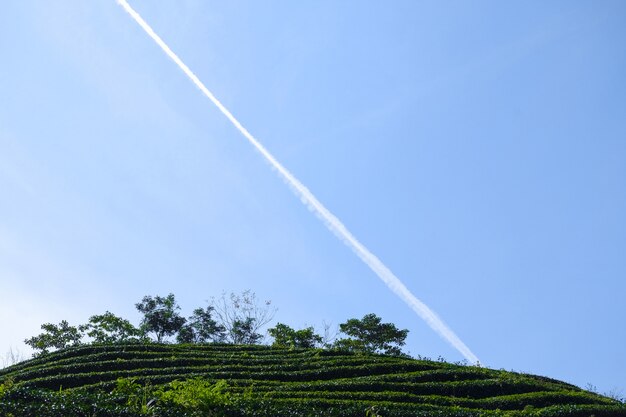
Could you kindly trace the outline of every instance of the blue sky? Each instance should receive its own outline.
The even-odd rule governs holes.
[[[626,82],[625,5],[621,2],[372,2],[227,2],[134,0],[132,4],[234,115],[423,301],[435,310],[487,366],[547,375],[580,385],[595,384],[600,391],[624,390],[626,327]],[[0,17],[0,315],[0,349],[26,349],[21,340],[38,333],[40,324],[65,319],[76,325],[106,310],[139,321],[133,305],[145,295],[175,293],[185,313],[224,291],[252,290],[278,307],[277,320],[294,326],[334,324],[372,312],[410,331],[407,348],[412,354],[459,361],[462,356],[438,337],[300,203],[260,156],[114,1],[23,1],[6,4]]]

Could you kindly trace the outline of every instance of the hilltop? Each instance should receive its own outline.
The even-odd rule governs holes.
[[[517,416],[626,417],[626,406],[617,401],[557,380],[539,376],[397,356],[352,353],[343,351],[315,349],[283,349],[266,346],[250,346],[226,344],[136,344],[88,345],[64,349],[13,365],[0,371],[0,415],[77,416],[279,416],[402,417],[415,416]]]

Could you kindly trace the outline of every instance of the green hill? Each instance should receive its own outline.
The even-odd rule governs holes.
[[[543,377],[446,363],[380,355],[363,355],[316,349],[276,349],[265,346],[128,344],[101,346],[90,345],[62,350],[20,363],[0,371],[0,415],[5,416],[155,416],[359,416],[521,416],[626,417],[626,405],[566,383]]]

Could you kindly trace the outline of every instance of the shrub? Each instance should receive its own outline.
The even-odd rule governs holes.
[[[192,415],[203,416],[218,416],[225,415],[228,407],[232,402],[226,381],[221,380],[214,384],[202,378],[195,378],[182,381],[176,380],[169,383],[164,390],[159,391],[157,395],[160,401],[168,405],[172,405],[178,407]]]

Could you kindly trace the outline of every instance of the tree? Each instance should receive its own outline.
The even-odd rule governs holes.
[[[141,340],[145,337],[144,333],[139,329],[134,326],[127,320],[117,316],[108,311],[103,314],[91,316],[88,324],[79,326],[79,330],[86,333],[86,335],[92,338],[94,343],[102,343],[106,344],[130,342],[137,342]]]
[[[170,293],[167,297],[163,297],[157,296],[153,297],[149,296],[144,296],[141,302],[135,305],[137,309],[144,315],[141,322],[141,329],[145,331],[154,333],[157,343],[163,343],[167,337],[177,334],[186,322],[185,318],[181,316],[177,311],[181,309],[176,302],[174,294]]]
[[[226,329],[215,321],[212,316],[214,309],[212,306],[208,306],[204,309],[198,308],[193,311],[193,314],[182,327],[178,333],[177,340],[180,343],[203,343],[212,342],[216,343],[224,341]]]
[[[274,338],[273,347],[292,348],[313,348],[323,343],[322,337],[314,332],[314,328],[310,327],[299,330],[295,330],[289,326],[281,323],[278,323],[275,327],[268,330],[268,333]]]
[[[257,328],[255,318],[248,317],[248,318],[241,320],[235,320],[232,326],[230,334],[231,340],[233,344],[245,344],[250,345],[259,343],[263,339],[263,335],[262,335],[254,330]]]
[[[357,319],[350,319],[339,326],[341,332],[349,336],[349,338],[339,339],[334,343],[334,347],[341,349],[352,351],[370,353],[382,353],[394,355],[403,355],[400,347],[404,345],[409,331],[407,329],[399,330],[393,323],[381,323],[381,318],[372,313],[364,316],[361,320]]]
[[[220,325],[224,327],[226,338],[230,343],[239,344],[254,344],[259,342],[264,337],[258,332],[268,323],[272,320],[277,310],[271,306],[271,301],[259,302],[255,293],[249,290],[245,290],[240,294],[231,293],[228,297],[225,292],[219,299],[212,299],[211,306],[214,310],[215,316]]]
[[[55,350],[80,345],[83,335],[79,328],[70,325],[66,320],[62,320],[58,325],[47,323],[41,325],[41,329],[45,332],[25,340],[24,343],[30,346],[36,351],[34,356],[49,353],[51,349]]]

